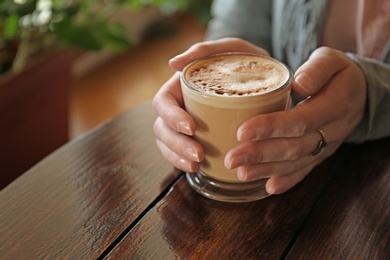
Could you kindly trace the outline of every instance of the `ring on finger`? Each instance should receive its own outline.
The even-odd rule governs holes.
[[[324,131],[320,128],[316,128],[318,129],[314,129],[321,135],[321,140],[319,141],[317,147],[311,152],[312,156],[314,156],[318,155],[324,150],[327,145],[326,137]]]

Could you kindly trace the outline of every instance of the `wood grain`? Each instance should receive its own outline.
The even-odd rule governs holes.
[[[316,205],[308,221],[289,255],[288,259],[308,259],[304,256],[316,255],[320,259],[390,259],[390,138],[361,145],[357,145],[353,147],[324,194],[321,199]]]
[[[342,161],[344,150],[340,150],[337,154],[315,169],[307,179],[290,191],[282,195],[274,196],[253,203],[233,204],[221,203],[206,199],[192,191],[183,176],[173,188],[171,192],[146,216],[131,231],[106,258],[109,259],[170,259],[174,258],[191,259],[278,259],[284,256],[300,230],[317,198],[326,186],[328,178],[332,175],[334,167]]]
[[[53,153],[0,192],[0,252],[3,259],[170,259],[174,258],[197,259],[389,259],[390,224],[390,138],[359,145],[343,145],[337,152],[314,169],[307,178],[287,193],[251,203],[233,204],[217,202],[201,197],[190,188],[183,173],[178,172],[164,160],[155,146],[151,127],[155,118],[149,102],[125,113],[91,132],[74,140]]]
[[[154,115],[149,102],[98,128],[94,131],[71,142],[50,155],[3,190],[0,194],[0,250],[2,259],[90,259],[97,258],[137,220],[170,184],[177,174],[173,169],[161,156],[155,145],[152,130]]]

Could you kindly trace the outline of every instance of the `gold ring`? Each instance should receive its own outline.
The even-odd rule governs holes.
[[[313,155],[311,156],[315,156],[321,153],[327,145],[327,141],[326,140],[325,135],[322,129],[318,128],[316,129],[315,129],[321,136],[321,140],[319,142],[317,146],[313,151],[311,154]]]

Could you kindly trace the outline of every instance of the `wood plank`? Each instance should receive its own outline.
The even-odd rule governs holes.
[[[295,238],[315,202],[332,174],[334,168],[341,162],[346,149],[340,149],[338,153],[314,169],[312,173],[301,183],[293,189],[283,195],[273,196],[257,202],[237,204],[231,204],[216,202],[197,195],[189,186],[183,176],[173,187],[170,193],[132,229],[129,233],[107,257],[107,259],[171,259],[175,258],[194,259],[281,259],[288,251],[291,243]]]
[[[171,179],[177,175],[172,166],[164,160],[155,146],[152,130],[152,125],[155,117],[149,102],[118,117],[88,134],[78,138],[54,152],[0,192],[0,250],[3,259],[86,259],[97,258],[137,219],[170,184]]]
[[[321,199],[314,209],[309,220],[288,256],[289,259],[303,259],[308,255],[316,255],[318,259],[390,259],[390,138],[354,147],[340,168]]]

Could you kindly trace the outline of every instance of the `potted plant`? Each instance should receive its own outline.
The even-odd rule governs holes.
[[[72,81],[72,59],[84,51],[98,51],[104,49],[110,49],[114,51],[123,51],[136,44],[125,25],[116,15],[120,11],[127,10],[131,13],[141,12],[146,8],[156,8],[160,11],[194,10],[197,12],[206,10],[210,1],[162,0],[1,0],[0,5],[0,157],[0,189],[52,151],[68,141],[68,106],[69,86]]]

